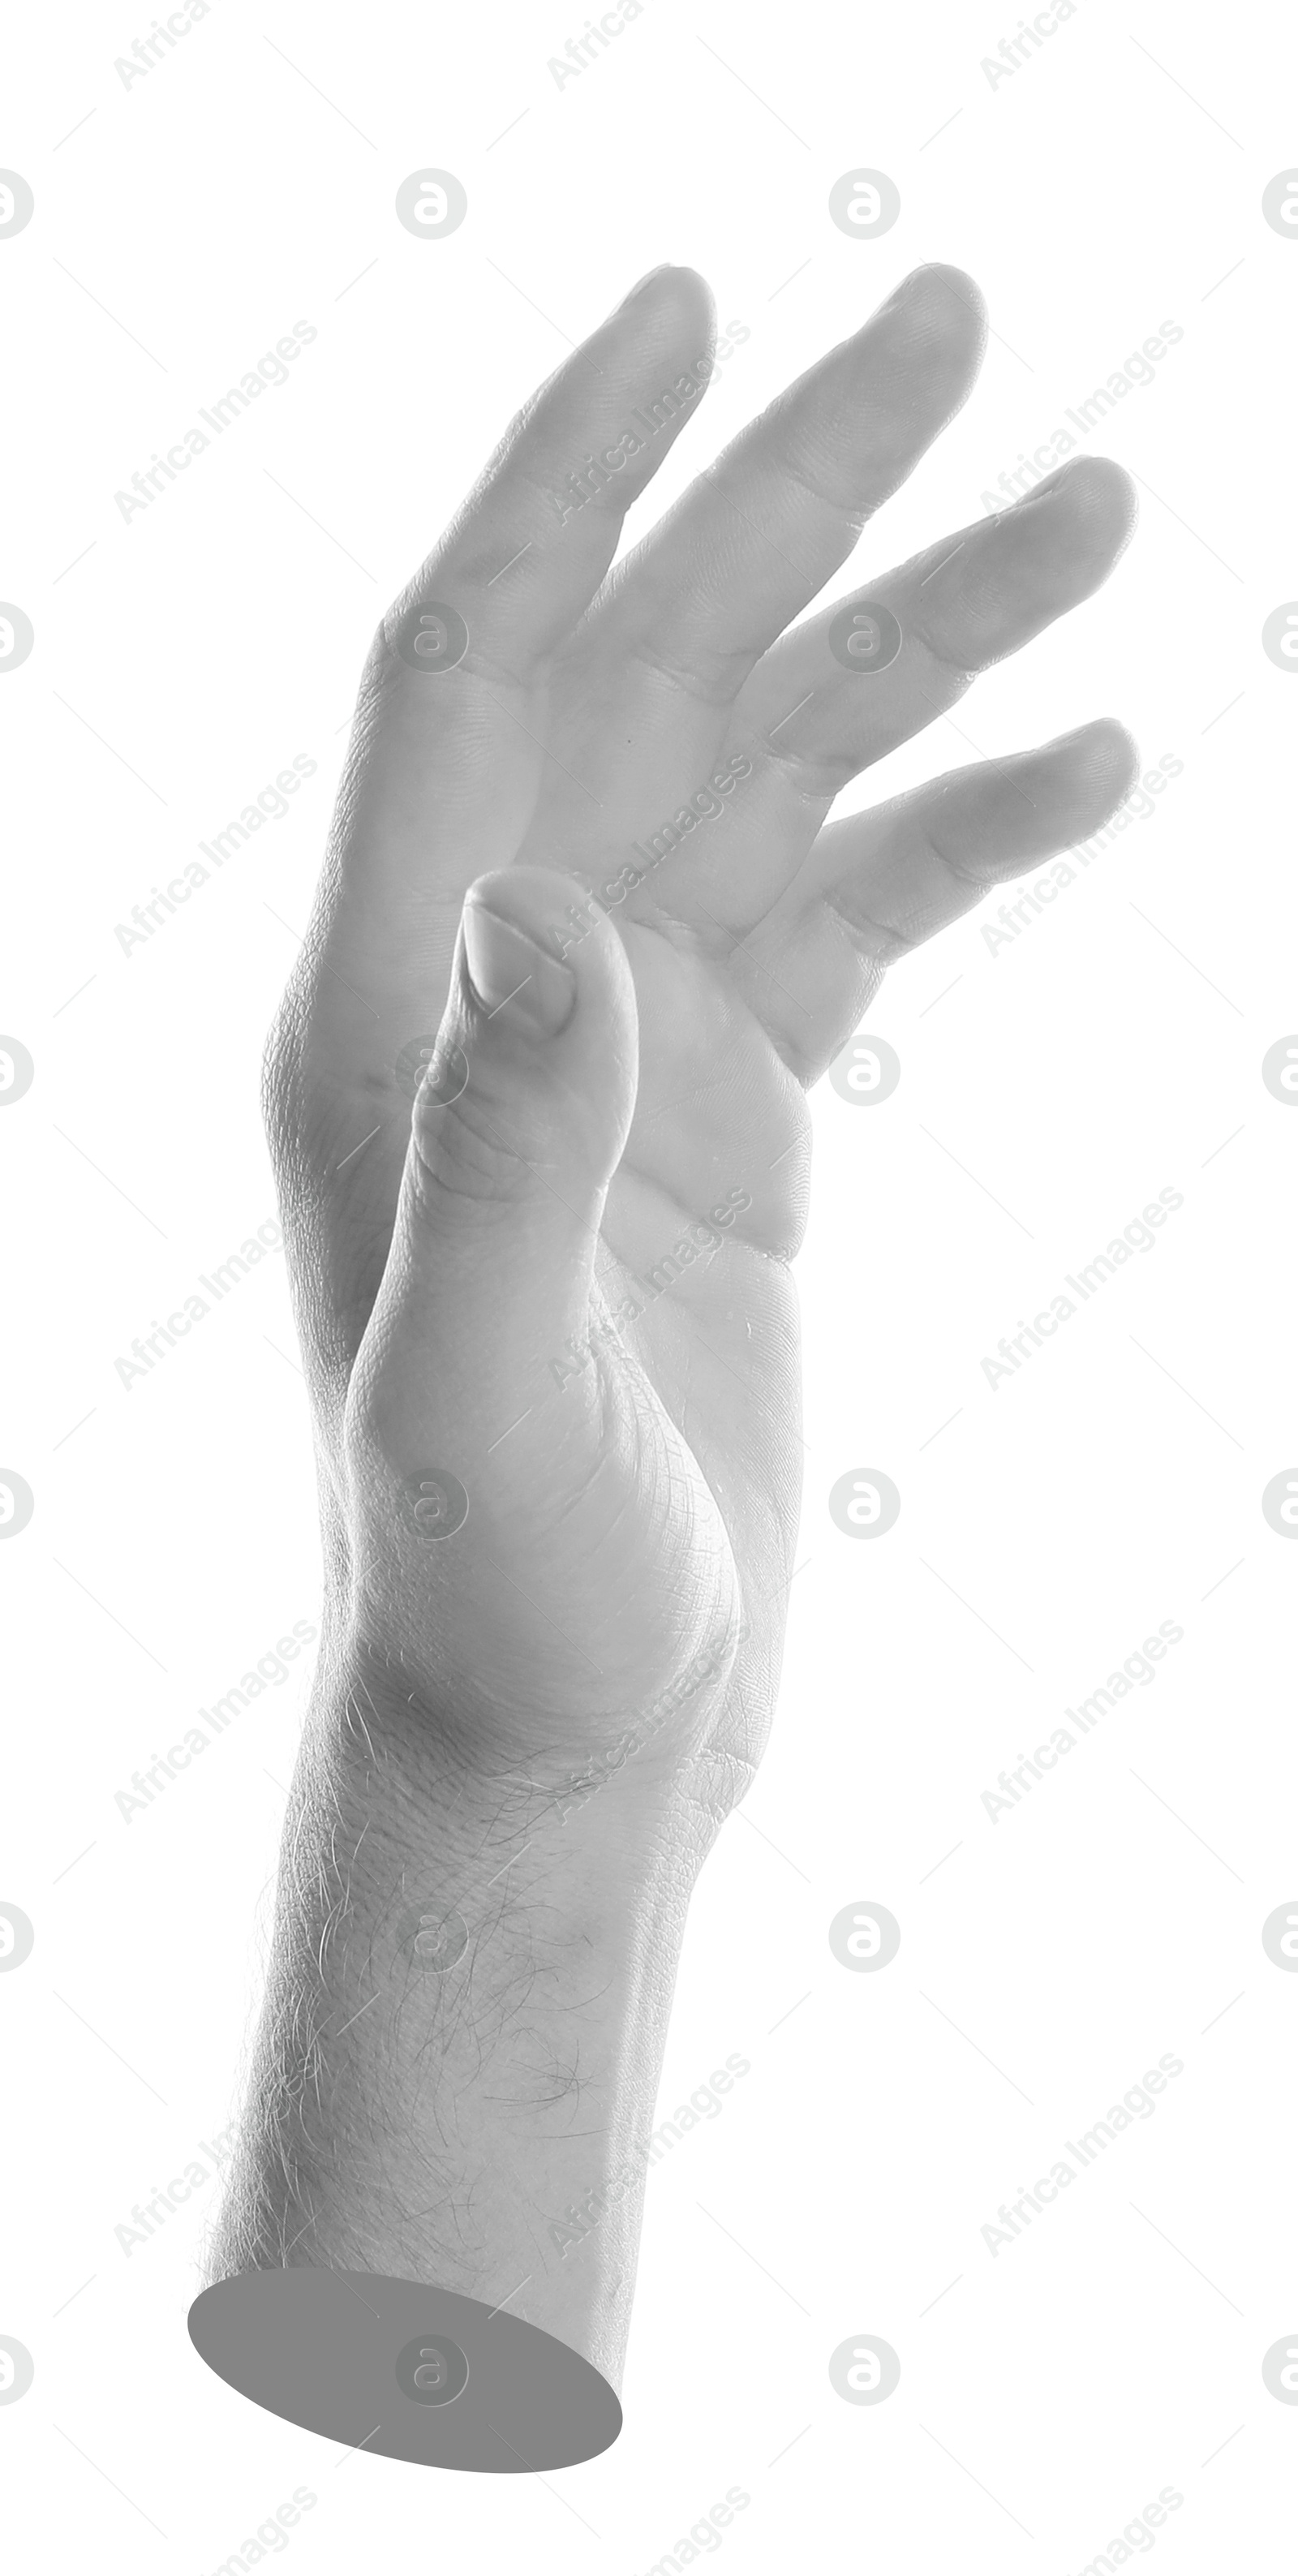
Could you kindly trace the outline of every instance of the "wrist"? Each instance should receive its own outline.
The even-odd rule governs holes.
[[[483,1777],[387,1687],[326,1656],[306,1730],[286,1829],[274,1948],[247,2125],[219,2251],[219,2270],[318,2264],[437,2283],[556,2333],[616,2382],[629,2315],[645,2168],[671,1997],[694,1872],[673,1846],[670,1799],[650,1774],[631,1784],[620,1772],[561,1800],[535,1770]]]
[[[753,1763],[716,1748],[736,1637],[719,1638],[639,1710],[610,1711],[600,1722],[575,1725],[539,1715],[529,1737],[453,1690],[413,1685],[409,1658],[353,1616],[328,1616],[305,1739],[319,1769],[340,1774],[370,1813],[394,1811],[460,1895],[471,1897],[508,1865],[511,1891],[528,1887],[617,1936],[683,1918],[695,1880],[723,1819],[752,1778]]]

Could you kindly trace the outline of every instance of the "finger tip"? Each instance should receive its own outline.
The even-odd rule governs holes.
[[[1085,806],[1107,816],[1131,791],[1140,771],[1140,749],[1133,735],[1118,718],[1108,716],[1093,720],[1056,738],[1048,748],[1064,764],[1071,789]]]
[[[582,879],[559,868],[525,863],[514,863],[482,873],[468,887],[464,901],[493,911],[510,920],[531,937],[538,937],[547,924],[570,907],[591,902],[590,888]]]
[[[484,873],[470,885],[464,901],[510,922],[546,954],[562,958],[578,976],[579,986],[595,974],[600,982],[630,989],[631,979],[625,948],[596,884],[558,867],[521,862]]]
[[[952,299],[964,311],[973,313],[985,323],[987,318],[987,305],[982,289],[972,275],[954,263],[928,260],[919,264],[908,276],[905,282],[906,291],[913,297],[921,294],[935,302],[949,306]]]
[[[1136,739],[1124,722],[1115,716],[1104,716],[1093,721],[1089,729],[1098,745],[1102,745],[1116,766],[1125,766],[1133,773],[1139,767],[1140,751]]]
[[[666,326],[674,332],[694,330],[709,344],[715,325],[715,300],[709,283],[700,271],[686,264],[665,262],[652,269],[629,291],[621,311],[635,310],[638,320]]]
[[[1091,597],[1111,575],[1129,543],[1135,523],[1136,495],[1132,478],[1109,458],[1079,457],[1067,461],[992,522],[1009,592],[1034,619],[1051,619]]]
[[[927,262],[914,269],[903,281],[894,300],[903,305],[908,322],[916,334],[974,357],[981,357],[989,329],[987,302],[974,277],[952,263]]]
[[[1084,526],[1098,544],[1115,556],[1124,549],[1134,531],[1139,509],[1137,487],[1131,475],[1113,459],[1102,456],[1083,456],[1068,461],[1054,490],[1066,502],[1070,515]]]

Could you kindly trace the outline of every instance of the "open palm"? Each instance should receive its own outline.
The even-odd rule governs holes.
[[[956,771],[866,814],[827,823],[832,800],[855,774],[954,705],[975,675],[1095,589],[1125,543],[1135,513],[1128,478],[1103,461],[1074,462],[1001,517],[980,521],[793,627],[971,388],[986,331],[978,290],[957,270],[918,270],[864,327],[784,393],[611,570],[623,518],[698,405],[714,346],[708,291],[690,270],[655,271],[523,409],[440,544],[385,621],[369,659],[313,930],[271,1043],[268,1110],[319,1435],[335,1654],[474,1766],[552,1784],[631,1739],[643,1769],[713,1825],[747,1784],[770,1721],[800,1496],[797,1318],[789,1264],[801,1237],[810,1165],[806,1091],[850,1037],[887,963],[976,902],[989,885],[1094,832],[1131,785],[1135,755],[1121,726],[1101,720],[1038,750]]]

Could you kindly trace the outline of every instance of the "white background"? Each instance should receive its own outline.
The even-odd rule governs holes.
[[[1298,1026],[1288,748],[1298,687],[1261,652],[1263,618],[1298,593],[1292,502],[1294,243],[1263,222],[1261,190],[1293,153],[1294,31],[1275,16],[1086,1],[995,87],[980,66],[1020,21],[989,6],[749,8],[656,0],[562,89],[546,66],[586,21],[557,9],[214,5],[129,89],[112,65],[150,25],[114,4],[28,14],[11,39],[0,157],[35,189],[35,219],[0,251],[8,394],[0,592],[32,618],[36,649],[0,683],[7,803],[2,1027],[31,1049],[37,1079],[4,1114],[8,1364],[0,1458],[34,1489],[34,1518],[0,1553],[12,1667],[0,1887],[36,1924],[33,1956],[0,1982],[8,2086],[2,2330],[33,2352],[35,2384],[0,2420],[17,2565],[213,2571],[301,2484],[318,2499],[286,2542],[292,2569],[648,2570],[735,2484],[752,2500],[718,2542],[727,2566],[1079,2571],[1166,2485],[1185,2499],[1153,2542],[1167,2571],[1281,2567],[1298,2416],[1263,2387],[1261,2354],[1298,2327],[1293,2195],[1295,1979],[1263,1952],[1260,1924],[1298,1891],[1291,1642],[1297,1553],[1262,1518],[1261,1488],[1298,1458],[1292,1367],[1295,1116],[1260,1081],[1263,1051]],[[631,522],[632,538],[727,436],[926,257],[964,264],[988,293],[995,337],[971,403],[863,542],[840,590],[980,514],[980,497],[1170,318],[1185,336],[1090,440],[1141,478],[1142,525],[1112,583],[872,777],[849,803],[1112,712],[1183,774],[1012,946],[988,950],[999,896],[893,974],[866,1024],[900,1052],[902,1084],[874,1109],[818,1093],[814,1220],[799,1270],[808,1345],[805,1522],[779,1721],[759,1782],[707,1867],[692,1912],[660,2105],[665,2115],[734,2051],[752,2070],[651,2176],[621,2440],[599,2461],[541,2480],[467,2480],[342,2452],[247,2405],[205,2371],[184,2333],[213,2188],[127,2253],[114,2231],[234,2113],[305,1672],[302,1663],[129,1825],[114,1794],[320,1599],[307,1417],[278,1255],[128,1391],[113,1361],[274,1211],[256,1100],[261,1041],[306,914],[367,639],[523,397],[652,264],[688,260],[749,330]],[[301,317],[318,331],[289,376],[129,525],[112,498]],[[319,765],[305,790],[146,944],[124,955],[113,929],[299,752]],[[1185,1205],[1047,1347],[993,1392],[979,1362],[1165,1187]],[[1015,1811],[992,1824],[980,1795],[1165,1620],[1185,1639]],[[993,2257],[979,2231],[1166,2052],[1184,2071],[1068,2193]],[[445,241],[416,241],[393,215],[399,181],[430,163],[462,178],[470,213]],[[903,213],[885,237],[852,241],[828,220],[832,182],[863,164],[895,178]],[[896,2346],[903,2375],[884,2406],[849,2406],[830,2387],[828,2354],[867,2331]],[[866,1464],[896,1479],[902,1518],[866,1545],[830,1522],[829,1486]],[[903,1926],[886,1972],[849,1974],[827,1946],[832,1916],[873,1898]]]

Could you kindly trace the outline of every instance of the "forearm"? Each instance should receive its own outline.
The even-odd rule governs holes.
[[[271,1963],[244,2127],[209,2271],[213,2280],[247,2269],[309,2264],[429,2281],[541,2326],[581,2352],[618,2385],[634,2284],[647,2148],[692,1873],[655,1782],[633,1763],[590,1794],[532,1768],[486,1781],[463,1770],[421,1720],[339,1680],[322,1681],[309,1718],[284,1839]]]

